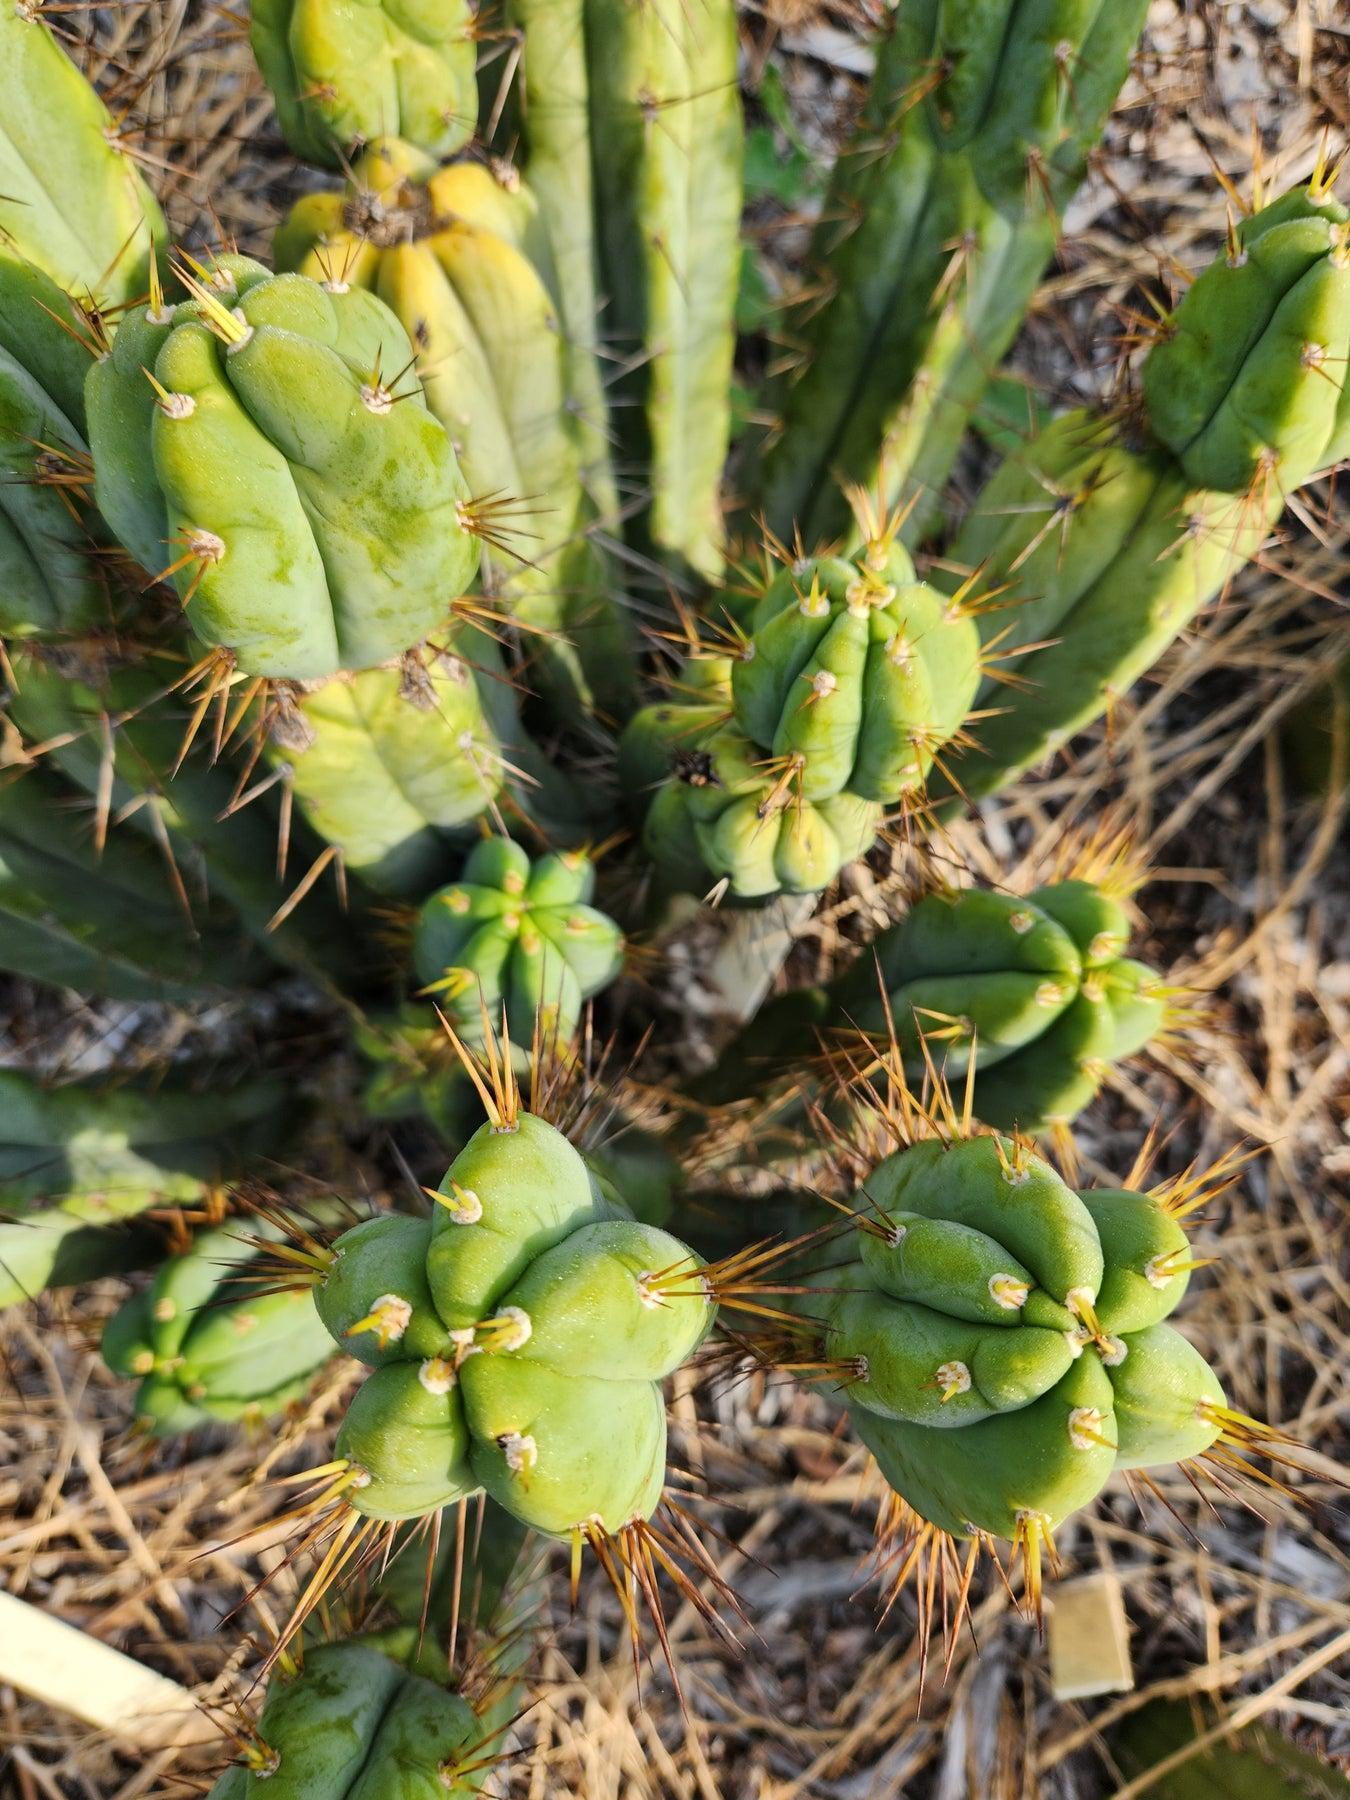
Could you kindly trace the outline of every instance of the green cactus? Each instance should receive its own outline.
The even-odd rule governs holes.
[[[354,164],[347,192],[305,195],[278,230],[274,247],[279,268],[373,292],[397,314],[417,352],[427,404],[454,441],[461,471],[476,495],[492,498],[495,514],[489,547],[496,593],[529,633],[530,659],[546,692],[573,708],[578,700],[630,711],[633,670],[621,613],[606,588],[606,566],[588,531],[598,514],[583,481],[584,434],[569,410],[573,361],[560,333],[551,259],[534,197],[509,166],[461,163],[442,168],[407,144],[381,139]]]
[[[437,890],[421,907],[413,931],[413,966],[423,992],[435,999],[470,1046],[480,1044],[483,1009],[494,1024],[505,1004],[509,1018],[521,1020],[532,1033],[537,1019],[545,1039],[570,1040],[578,1026],[583,1002],[612,981],[622,964],[623,936],[612,920],[589,904],[595,885],[594,865],[580,852],[547,855],[532,862],[527,852],[509,839],[489,839],[470,853],[457,882]]]
[[[1143,390],[1150,432],[1172,453],[1189,484],[1238,494],[1257,488],[1285,496],[1350,454],[1350,400],[1346,396],[1346,355],[1350,347],[1350,213],[1316,175],[1310,184],[1290,191],[1232,228],[1227,250],[1189,287],[1143,364]]]
[[[93,473],[86,449],[83,389],[88,357],[75,333],[81,329],[78,313],[59,287],[36,267],[0,250],[0,635],[57,637],[102,623],[110,606],[89,554],[94,526],[89,507]]]
[[[472,13],[463,0],[413,6],[366,0],[347,6],[335,0],[251,0],[251,39],[255,55],[274,100],[281,129],[293,153],[304,161],[335,169],[347,167],[349,153],[375,138],[398,134],[434,156],[450,155],[472,137],[477,113],[476,53]]]
[[[779,417],[751,483],[751,497],[779,538],[813,544],[848,529],[840,482],[858,483],[907,514],[905,538],[915,542],[933,511],[983,389],[1011,344],[1054,250],[1061,212],[1084,174],[1087,156],[1121,87],[1147,14],[1147,0],[923,0],[903,6],[879,54],[862,119],[838,163],[811,246],[802,320],[787,329],[789,369],[767,395]]]
[[[351,1506],[371,1518],[390,1520],[422,1516],[482,1488],[514,1517],[551,1537],[577,1537],[596,1528],[613,1535],[651,1514],[661,1499],[665,1475],[665,1414],[659,1383],[689,1356],[710,1328],[715,1308],[693,1253],[666,1232],[636,1223],[561,1133],[533,1114],[518,1112],[479,1129],[440,1182],[433,1220],[379,1217],[341,1236],[314,1291],[317,1306],[335,1341],[373,1367],[340,1428],[337,1453],[348,1461]]]
[[[155,1207],[179,1207],[201,1202],[222,1176],[271,1147],[294,1103],[281,1083],[259,1080],[202,1091],[166,1084],[154,1089],[87,1081],[49,1087],[15,1069],[2,1069],[0,1079],[0,1306],[136,1264],[146,1253],[146,1240],[124,1230],[124,1223]]]
[[[704,0],[692,7],[648,5],[631,0],[511,0],[507,18],[521,29],[525,92],[521,114],[526,176],[535,190],[559,274],[561,310],[568,337],[584,356],[597,341],[616,369],[613,418],[625,491],[640,491],[638,514],[629,529],[635,545],[689,578],[715,577],[721,569],[723,533],[718,492],[729,440],[734,301],[738,282],[743,129],[737,90],[735,14],[729,0]],[[572,387],[581,409],[598,429],[593,378]]]
[[[625,790],[640,804],[647,801],[643,843],[659,869],[698,883],[700,866],[739,898],[813,891],[828,884],[876,835],[883,806],[920,804],[930,771],[960,734],[980,678],[979,632],[963,595],[947,600],[916,578],[909,557],[883,529],[857,559],[805,559],[781,570],[757,597],[745,627],[734,626],[734,654],[706,659],[700,683],[709,698],[645,709],[629,724],[619,754]]]
[[[236,1221],[197,1237],[188,1251],[162,1264],[149,1287],[134,1294],[108,1322],[102,1338],[103,1359],[113,1373],[140,1381],[134,1409],[139,1426],[157,1436],[175,1435],[210,1420],[259,1422],[303,1396],[319,1368],[333,1357],[333,1346],[308,1290],[267,1290],[249,1274],[260,1242],[281,1237],[280,1228],[261,1218]]]
[[[204,644],[226,651],[240,672],[309,681],[395,659],[447,622],[450,601],[465,590],[478,562],[465,487],[446,431],[427,409],[406,332],[374,294],[291,275],[271,276],[262,266],[232,257],[201,277],[182,271],[193,298],[174,307],[158,297],[127,315],[108,354],[90,370],[86,396],[99,508],[128,552],[151,573],[172,577],[191,628]]]
[[[1343,1768],[1304,1749],[1273,1727],[1255,1721],[1234,1732],[1225,1730],[1213,1741],[1201,1746],[1195,1740],[1227,1723],[1220,1715],[1211,1720],[1193,1701],[1154,1700],[1127,1717],[1109,1738],[1111,1751],[1124,1775],[1143,1784],[1139,1791],[1169,1800],[1348,1800],[1350,1780]]]
[[[210,1791],[210,1800],[304,1800],[321,1794],[330,1800],[464,1800],[480,1792],[488,1771],[480,1766],[484,1734],[474,1708],[457,1693],[399,1664],[371,1644],[349,1642],[324,1645],[306,1654],[303,1669],[286,1678],[273,1677],[255,1733],[244,1748],[244,1761],[231,1766]]]
[[[1096,1096],[1106,1066],[1140,1050],[1168,1021],[1169,992],[1156,972],[1124,955],[1131,932],[1129,915],[1113,892],[1084,880],[1068,880],[1037,889],[1024,898],[980,889],[954,890],[923,897],[831,987],[825,1030],[846,1024],[884,1041],[893,1029],[907,1072],[921,1077],[925,1066],[924,1046],[955,1083],[975,1061],[972,1102],[975,1117],[994,1128],[1039,1133],[1063,1127]]]
[[[44,18],[43,0],[21,0],[0,10],[0,241],[79,298],[89,296],[102,306],[120,306],[145,291],[147,256],[168,234],[159,206],[139,174],[129,145],[98,95],[57,44]]]
[[[1024,1552],[1033,1584],[1040,1547],[1062,1520],[1092,1501],[1115,1470],[1144,1469],[1198,1458],[1236,1429],[1217,1378],[1190,1344],[1166,1322],[1185,1292],[1193,1259],[1181,1220],[1194,1204],[1193,1183],[1147,1193],[1073,1190],[1021,1141],[963,1134],[953,1115],[942,1136],[913,1142],[872,1169],[858,1200],[855,1259],[840,1271],[837,1246],[832,1246],[830,1283],[799,1303],[820,1323],[831,1366],[842,1372],[849,1415],[893,1491],[912,1513],[951,1538],[1006,1539]]]
[[[993,713],[981,720],[957,772],[933,781],[935,803],[954,794],[978,799],[1039,762],[1111,707],[1259,550],[1281,506],[1278,496],[1242,497],[1192,488],[1169,458],[1152,451],[1135,452],[1115,444],[1109,425],[1084,411],[1060,417],[996,470],[956,539],[948,559],[954,570],[978,570],[1006,608],[979,621],[989,654],[1016,672],[1016,686],[1001,683],[996,669],[986,674],[976,705]],[[954,588],[967,576],[938,572],[938,584]]]
[[[118,830],[100,844],[90,804],[81,792],[40,766],[11,773],[0,787],[0,969],[115,999],[186,1001],[221,992],[257,976],[265,966],[220,905],[206,906],[200,919],[183,910],[166,880],[163,859],[136,834]]]

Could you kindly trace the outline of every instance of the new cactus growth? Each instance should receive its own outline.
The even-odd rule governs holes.
[[[596,885],[593,864],[580,852],[550,854],[532,862],[527,852],[509,839],[493,839],[480,844],[467,858],[458,881],[437,891],[421,906],[413,930],[413,967],[422,992],[435,999],[468,1043],[479,1042],[482,1016],[497,1020],[504,1004],[509,1018],[522,1020],[548,1037],[569,1041],[578,1026],[583,1003],[614,979],[622,962],[623,936],[610,918],[589,903]]]
[[[1125,956],[1131,931],[1130,917],[1116,894],[1085,880],[1068,880],[1037,889],[1024,898],[976,888],[931,894],[920,900],[832,987],[824,1030],[853,1028],[885,1042],[893,1030],[909,1075],[921,1076],[928,1058],[939,1062],[955,1083],[973,1063],[972,1105],[975,1117],[993,1127],[1038,1133],[1064,1126],[1094,1098],[1109,1065],[1137,1052],[1166,1024],[1170,993],[1154,970]]]
[[[407,334],[372,293],[284,275],[234,257],[209,270],[179,272],[193,297],[175,306],[159,295],[130,313],[88,378],[87,402],[98,506],[124,546],[149,573],[173,581],[195,635],[249,675],[311,681],[395,659],[447,622],[451,602],[465,591],[479,558],[463,482],[448,435],[426,407]]]
[[[857,558],[805,558],[782,567],[758,596],[744,626],[731,625],[730,652],[709,657],[701,683],[709,697],[643,710],[629,725],[620,753],[626,788],[637,800],[650,795],[643,841],[658,866],[690,869],[691,846],[714,881],[723,879],[738,898],[823,887],[874,838],[883,805],[922,808],[925,783],[946,749],[958,741],[982,672],[979,636],[967,587],[949,599],[916,578],[910,558],[883,523]]]
[[[283,132],[295,156],[323,167],[344,168],[352,150],[375,138],[398,134],[436,157],[457,151],[474,133],[477,109],[473,15],[462,0],[440,0],[439,4],[401,5],[389,0],[361,0],[345,7],[334,0],[251,0],[251,36],[254,52],[274,99]]]
[[[459,1693],[408,1668],[371,1644],[343,1641],[307,1651],[302,1668],[274,1676],[256,1727],[243,1746],[242,1757],[211,1788],[210,1800],[310,1800],[321,1793],[327,1800],[461,1800],[479,1793],[494,1757],[483,1757],[485,1733],[475,1709]]]
[[[137,169],[130,138],[124,138],[100,97],[58,45],[44,17],[43,0],[19,0],[0,9],[0,68],[3,72],[5,102],[0,129],[0,245],[13,250],[79,299],[89,297],[101,305],[120,306],[143,291],[148,254],[168,236],[159,205]],[[49,178],[57,169],[64,175],[57,183]]]
[[[1038,1608],[1041,1558],[1057,1526],[1096,1497],[1112,1474],[1180,1463],[1197,1466],[1216,1446],[1259,1447],[1264,1430],[1230,1411],[1217,1377],[1190,1343],[1168,1323],[1196,1264],[1183,1221],[1231,1179],[1231,1162],[1143,1193],[1125,1189],[1076,1192],[1022,1140],[976,1134],[942,1088],[931,1118],[905,1093],[901,1148],[871,1169],[853,1212],[856,1250],[841,1270],[837,1244],[824,1256],[831,1270],[797,1305],[817,1322],[831,1371],[841,1379],[850,1416],[895,1497],[889,1528],[910,1541],[930,1527],[938,1542],[1010,1543],[1024,1559],[1028,1596]]]
[[[388,1521],[424,1515],[482,1489],[514,1516],[548,1535],[579,1541],[595,1531],[614,1536],[650,1516],[661,1500],[665,1478],[665,1411],[659,1383],[690,1356],[712,1325],[715,1308],[697,1257],[669,1233],[639,1224],[613,1201],[563,1134],[533,1114],[517,1111],[479,1129],[445,1173],[431,1221],[385,1216],[339,1237],[314,1289],[317,1308],[337,1343],[373,1367],[339,1431],[337,1449],[348,1470],[341,1480],[353,1510],[367,1519]]]
[[[267,1290],[251,1268],[263,1243],[281,1234],[265,1220],[240,1221],[200,1235],[186,1253],[172,1258],[157,1271],[150,1286],[128,1299],[106,1326],[101,1346],[105,1362],[114,1373],[139,1380],[134,1412],[139,1426],[157,1436],[177,1434],[210,1420],[259,1422],[303,1396],[317,1370],[333,1356],[332,1343],[307,1290]]]

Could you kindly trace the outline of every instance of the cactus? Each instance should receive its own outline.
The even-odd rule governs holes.
[[[928,1137],[921,1133],[870,1171],[857,1203],[854,1259],[840,1269],[838,1245],[831,1244],[829,1284],[798,1303],[819,1324],[830,1368],[841,1376],[851,1419],[909,1520],[918,1519],[951,1539],[1006,1540],[1024,1556],[1029,1592],[1038,1603],[1040,1553],[1056,1526],[1095,1498],[1113,1473],[1197,1461],[1217,1444],[1246,1444],[1261,1432],[1231,1413],[1215,1375],[1186,1339],[1166,1322],[1180,1301],[1195,1265],[1182,1220],[1223,1182],[1182,1181],[1145,1193],[1111,1190],[1074,1191],[1022,1141],[967,1133],[952,1110]]]
[[[1341,1767],[1303,1748],[1272,1727],[1254,1721],[1233,1732],[1221,1716],[1211,1721],[1192,1701],[1153,1700],[1133,1714],[1111,1734],[1110,1748],[1124,1775],[1141,1784],[1139,1791],[1165,1795],[1167,1800],[1348,1800],[1350,1779]]]
[[[715,1307],[696,1257],[667,1232],[635,1222],[558,1130],[534,1114],[497,1111],[460,1152],[439,1185],[434,1218],[379,1217],[339,1237],[313,1289],[318,1309],[334,1340],[374,1370],[353,1401],[337,1437],[351,1507],[369,1519],[418,1518],[482,1488],[511,1515],[546,1535],[579,1540],[595,1531],[612,1536],[649,1517],[661,1500],[665,1476],[665,1413],[658,1383],[690,1356],[711,1326]]]
[[[58,637],[101,623],[109,605],[88,556],[93,528],[89,507],[92,473],[86,449],[83,387],[88,358],[77,337],[79,314],[57,285],[34,266],[0,250],[0,635]]]
[[[158,1269],[150,1286],[131,1297],[108,1322],[102,1338],[102,1355],[112,1373],[139,1380],[134,1413],[141,1428],[157,1436],[175,1435],[210,1420],[260,1422],[303,1396],[317,1370],[333,1356],[332,1343],[307,1291],[263,1289],[250,1268],[262,1243],[280,1236],[280,1229],[263,1219],[230,1224],[199,1236],[186,1253],[171,1258]]]
[[[1196,281],[1143,360],[1146,421],[1160,444],[1133,450],[1117,442],[1112,423],[1085,412],[1067,413],[996,469],[954,542],[941,583],[952,587],[977,567],[984,581],[1006,589],[1006,628],[985,617],[980,631],[1017,659],[1018,686],[999,696],[957,778],[935,781],[934,800],[980,797],[1037,763],[1110,708],[1260,549],[1293,489],[1350,449],[1343,374],[1350,351],[1350,285],[1347,212],[1329,197],[1330,178],[1320,165],[1311,179],[1235,226],[1226,251]],[[987,675],[979,703],[994,699],[995,678]]]
[[[620,753],[625,789],[638,800],[649,797],[643,842],[659,868],[697,874],[698,863],[740,898],[819,889],[873,841],[884,805],[922,806],[926,780],[948,745],[958,739],[981,674],[979,634],[964,593],[948,601],[916,578],[909,558],[883,525],[857,559],[806,559],[781,569],[758,596],[744,629],[733,624],[733,655],[709,658],[703,683],[710,698],[643,710],[630,722]]]
[[[1143,393],[1150,432],[1175,458],[1188,483],[1196,487],[1242,494],[1259,487],[1285,496],[1350,454],[1350,405],[1345,396],[1345,355],[1350,346],[1350,215],[1317,176],[1234,226],[1226,251],[1192,283],[1143,364]]]
[[[1054,249],[1060,217],[1122,83],[1147,13],[1147,0],[999,0],[973,7],[956,0],[925,0],[903,8],[879,53],[861,122],[838,162],[812,243],[802,320],[787,329],[788,369],[767,396],[779,416],[752,481],[752,494],[772,530],[787,542],[796,530],[808,545],[841,533],[849,523],[838,484],[859,483],[908,514],[904,532],[912,543],[928,521],[985,385],[1010,346]]]
[[[527,1021],[547,1038],[570,1039],[578,1026],[583,1002],[613,980],[622,962],[623,936],[612,920],[589,904],[595,885],[594,867],[582,853],[551,854],[532,862],[527,852],[507,838],[480,843],[465,862],[458,881],[437,891],[421,907],[414,927],[413,966],[423,992],[436,999],[470,1045],[479,1045],[483,1012],[495,1020],[504,1004],[509,1018]]]
[[[0,787],[0,969],[110,998],[188,1001],[250,980],[264,967],[221,905],[209,906],[200,920],[182,909],[166,881],[162,858],[138,836],[118,831],[101,844],[86,796],[40,766],[9,777]]]
[[[539,194],[542,218],[560,271],[563,317],[570,339],[584,348],[599,337],[618,370],[613,415],[623,460],[624,487],[640,489],[643,506],[629,534],[640,548],[661,558],[682,578],[717,577],[723,562],[719,488],[730,432],[729,392],[734,342],[732,312],[738,277],[743,131],[736,82],[736,19],[730,0],[702,0],[690,8],[639,4],[634,0],[512,0],[507,17],[522,28],[525,98],[522,114],[526,176]]]
[[[122,1225],[155,1207],[181,1207],[201,1201],[224,1174],[275,1143],[283,1115],[294,1107],[281,1084],[261,1079],[199,1093],[179,1084],[151,1090],[125,1083],[115,1086],[88,1081],[48,1087],[16,1070],[0,1069],[0,1114],[3,1118],[0,1174],[0,1307],[31,1297],[51,1286],[69,1285],[132,1265],[145,1256],[147,1243]]]
[[[19,0],[0,9],[0,245],[13,250],[78,298],[90,297],[101,306],[120,306],[145,290],[147,254],[168,235],[159,206],[137,170],[129,143],[92,87],[60,49],[44,19],[42,0]],[[47,179],[55,169],[63,173],[59,183]]]
[[[473,134],[477,108],[473,18],[463,0],[417,8],[367,0],[346,7],[333,0],[251,0],[251,39],[254,52],[273,97],[283,134],[297,158],[325,167],[346,168],[350,151],[375,138],[397,134],[436,157],[458,150]]]
[[[1170,993],[1154,970],[1125,956],[1131,923],[1117,893],[1084,880],[1067,880],[1036,889],[1025,898],[978,889],[933,893],[920,901],[832,986],[825,1030],[848,1025],[884,1041],[893,1029],[908,1073],[921,1076],[928,1051],[956,1081],[973,1061],[973,1114],[988,1126],[1038,1133],[1063,1127],[1095,1097],[1107,1066],[1136,1052],[1166,1024]]]
[[[450,601],[465,590],[478,557],[464,504],[469,497],[446,432],[426,407],[407,334],[380,300],[357,288],[343,293],[296,275],[270,276],[262,266],[234,257],[199,275],[180,272],[193,297],[174,307],[158,297],[127,315],[111,350],[90,372],[86,395],[99,508],[124,546],[148,572],[173,579],[189,624],[202,643],[226,651],[239,671],[256,676],[312,681],[397,658],[447,621]]]
[[[463,1800],[479,1792],[487,1770],[457,1775],[458,1762],[473,1762],[482,1737],[475,1710],[456,1693],[395,1663],[374,1645],[335,1642],[307,1653],[303,1670],[272,1682],[253,1739],[244,1745],[244,1761],[232,1765],[209,1792],[212,1800],[303,1800],[320,1793],[334,1800]]]
[[[382,139],[357,160],[346,194],[312,194],[299,201],[275,236],[277,267],[373,291],[397,314],[416,349],[428,406],[452,436],[463,475],[477,496],[491,496],[497,510],[490,549],[496,590],[511,613],[532,633],[531,659],[546,690],[574,708],[577,701],[631,710],[632,673],[621,614],[607,591],[605,565],[587,530],[598,514],[583,484],[583,434],[569,412],[572,361],[560,335],[550,259],[535,200],[509,165],[457,164],[442,168],[406,144]]]

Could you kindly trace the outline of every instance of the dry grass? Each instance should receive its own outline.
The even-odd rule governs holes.
[[[878,1631],[857,1574],[871,1538],[867,1471],[825,1397],[758,1376],[674,1396],[675,1459],[707,1481],[709,1516],[735,1544],[723,1557],[755,1631],[742,1655],[709,1638],[691,1607],[672,1616],[688,1708],[681,1712],[660,1669],[645,1671],[640,1698],[606,1585],[588,1579],[575,1620],[557,1598],[509,1792],[590,1800],[874,1800],[1109,1796],[1121,1786],[1104,1733],[1152,1695],[1209,1695],[1220,1709],[1268,1706],[1271,1722],[1340,1758],[1350,1757],[1348,1680],[1326,1654],[1350,1632],[1350,1532],[1330,1463],[1346,1453],[1350,1296],[1345,1250],[1350,1168],[1350,850],[1343,807],[1305,804],[1285,789],[1274,727],[1303,701],[1344,635],[1350,532],[1324,492],[1226,599],[1074,756],[956,830],[949,852],[988,878],[1016,880],[1061,830],[1116,806],[1154,865],[1140,953],[1214,992],[1209,1017],[1185,1048],[1125,1074],[1084,1120],[1080,1148],[1091,1178],[1118,1177],[1155,1121],[1166,1130],[1165,1172],[1247,1140],[1265,1151],[1207,1221],[1204,1238],[1222,1257],[1194,1281],[1184,1324],[1220,1370],[1234,1404],[1278,1422],[1319,1452],[1296,1507],[1271,1494],[1259,1510],[1203,1507],[1179,1475],[1143,1519],[1122,1489],[1064,1533],[1065,1572],[1107,1564],[1125,1585],[1138,1687],[1130,1696],[1064,1706],[1050,1694],[1045,1653],[996,1585],[976,1605],[979,1654],[963,1639],[946,1684],[930,1678],[921,1700],[912,1606],[904,1601]],[[305,1414],[259,1444],[222,1432],[147,1453],[126,1441],[129,1397],[89,1348],[119,1289],[111,1284],[0,1325],[12,1384],[0,1402],[0,1559],[8,1586],[218,1700],[233,1691],[249,1653],[222,1620],[269,1562],[267,1471],[324,1455],[346,1376],[332,1376]],[[1018,348],[1018,367],[1061,400],[1102,392],[1115,373],[1119,307],[1205,259],[1222,218],[1209,158],[1241,182],[1256,124],[1287,178],[1308,166],[1324,122],[1346,133],[1350,33],[1334,0],[1158,0],[1144,55],[1091,183],[1074,208],[1063,266]],[[162,55],[135,13],[70,14],[74,31],[99,37],[110,83],[159,124],[143,137],[181,227],[213,205],[223,230],[258,249],[287,190],[270,115],[231,18],[170,0]],[[135,1800],[205,1766],[203,1752],[138,1754],[0,1690],[0,1792]],[[772,55],[812,130],[847,104],[859,25],[849,13],[771,5],[746,17],[759,59]],[[792,972],[808,979],[891,916],[909,867],[901,852],[857,866],[801,933]],[[689,972],[718,926],[704,922],[671,958],[657,999],[687,1067],[704,1052],[691,1027]]]

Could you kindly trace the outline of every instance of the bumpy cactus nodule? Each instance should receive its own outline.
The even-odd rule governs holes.
[[[103,101],[61,49],[45,21],[42,0],[16,0],[0,9],[0,62],[4,83],[3,117],[0,121],[0,244],[13,249],[78,298],[117,307],[143,292],[148,254],[168,236],[162,213]]]
[[[157,1436],[177,1434],[212,1419],[261,1421],[304,1395],[316,1371],[333,1356],[333,1345],[307,1290],[261,1291],[262,1283],[249,1275],[260,1242],[280,1236],[280,1228],[258,1219],[236,1222],[198,1236],[188,1251],[163,1263],[149,1287],[132,1296],[107,1323],[102,1340],[103,1359],[115,1374],[140,1379],[134,1409],[139,1426]]]
[[[397,658],[443,624],[475,570],[479,551],[463,504],[469,499],[447,432],[426,408],[406,332],[380,300],[363,290],[338,291],[294,274],[276,276],[244,258],[225,258],[199,277],[184,269],[193,298],[174,306],[157,296],[121,323],[111,352],[91,368],[86,395],[98,506],[126,549],[152,574],[173,578],[191,628],[204,643],[228,651],[245,674],[316,680]]]
[[[486,1734],[474,1708],[455,1690],[410,1669],[367,1642],[338,1642],[307,1651],[301,1670],[273,1676],[258,1723],[243,1745],[242,1760],[232,1765],[211,1788],[210,1800],[356,1800],[466,1800],[480,1792],[492,1759],[481,1755]]]
[[[893,1031],[909,1074],[922,1075],[927,1056],[955,1081],[975,1062],[972,1097],[974,1115],[990,1127],[1038,1132],[1068,1123],[1096,1094],[1107,1066],[1139,1051],[1167,1023],[1169,994],[1156,972],[1125,955],[1131,928],[1126,908],[1112,893],[1084,879],[1052,883],[1022,897],[977,888],[926,895],[832,986],[824,1029],[846,1023],[883,1040]]]
[[[589,903],[595,888],[595,868],[581,852],[554,853],[532,861],[526,851],[508,838],[481,843],[465,861],[459,880],[437,891],[421,907],[414,926],[413,966],[424,993],[436,1000],[468,1044],[480,1042],[483,1011],[495,1023],[503,1006],[532,1033],[537,1019],[545,1038],[570,1039],[578,1026],[583,1002],[613,980],[622,962],[623,937],[615,922]]]
[[[1143,387],[1150,431],[1176,458],[1188,482],[1197,487],[1234,492],[1265,486],[1285,496],[1350,453],[1350,404],[1346,398],[1346,358],[1350,348],[1350,213],[1316,177],[1241,221],[1232,231],[1227,249],[1191,284],[1144,362]]]
[[[255,56],[273,96],[282,130],[292,151],[303,160],[326,167],[344,168],[352,150],[375,138],[397,134],[435,156],[450,155],[472,137],[477,117],[476,52],[472,15],[464,0],[439,0],[434,4],[396,4],[391,0],[363,0],[345,6],[338,0],[251,0],[251,38]]]
[[[949,598],[917,579],[907,553],[882,529],[857,558],[804,559],[779,570],[757,599],[744,627],[735,627],[732,654],[708,659],[702,682],[708,696],[646,709],[629,724],[620,753],[626,788],[638,803],[649,798],[643,842],[659,868],[678,872],[684,886],[701,866],[738,898],[818,890],[873,841],[883,806],[921,804],[927,777],[962,731],[981,673],[979,633],[965,592]]]
[[[916,1517],[950,1538],[1011,1541],[1025,1556],[1029,1591],[1037,1596],[1040,1551],[1057,1525],[1095,1498],[1113,1473],[1189,1461],[1243,1432],[1214,1373],[1191,1344],[1166,1322],[1184,1294],[1194,1260],[1181,1220],[1199,1201],[1187,1183],[1146,1193],[1111,1190],[1074,1191],[1022,1141],[963,1133],[953,1113],[942,1136],[913,1142],[873,1167],[857,1200],[855,1259],[841,1270],[835,1245],[825,1286],[799,1304],[821,1323],[832,1368],[842,1370],[849,1415],[893,1492]]]

